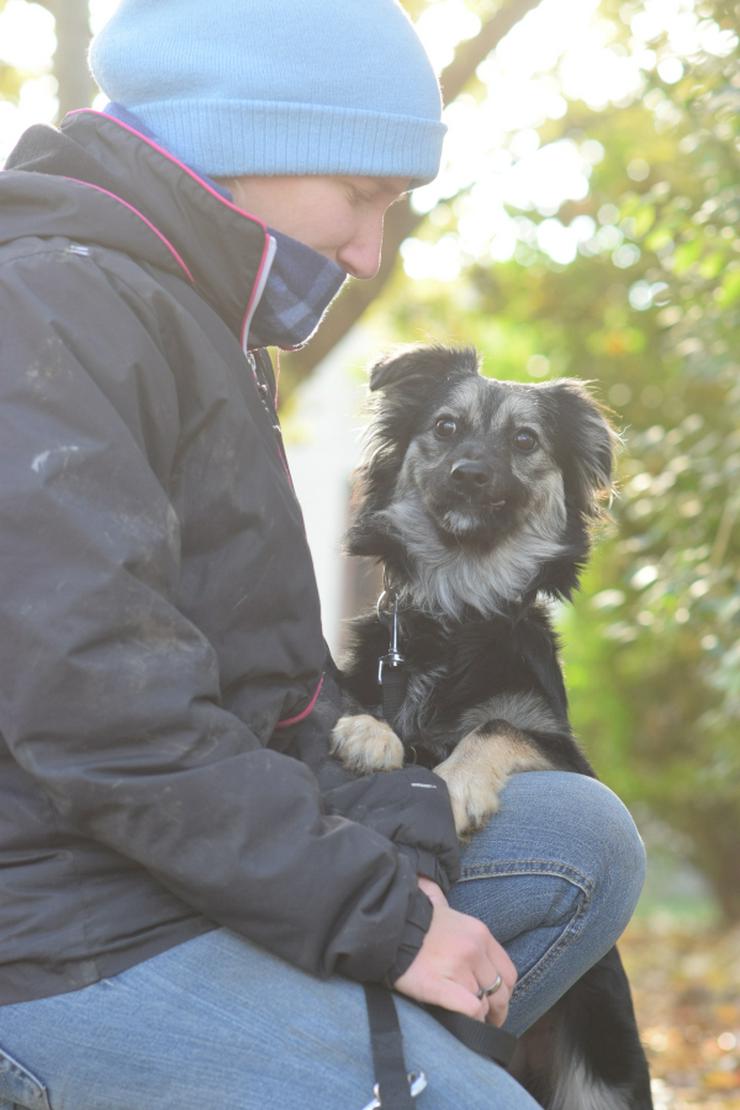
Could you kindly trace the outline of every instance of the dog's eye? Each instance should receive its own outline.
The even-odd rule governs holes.
[[[448,416],[444,416],[437,419],[434,426],[435,434],[440,438],[450,438],[457,432],[457,421],[452,417]]]
[[[532,451],[537,447],[539,442],[536,434],[531,428],[518,428],[514,434],[513,443],[516,449],[524,453],[528,453]]]

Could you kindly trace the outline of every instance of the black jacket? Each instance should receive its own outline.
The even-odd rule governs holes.
[[[106,116],[87,111],[69,116],[62,129],[31,128],[0,175],[0,1004],[78,989],[221,923],[309,971],[375,980],[405,970],[421,942],[432,912],[414,877],[421,870],[445,884],[455,876],[458,855],[444,784],[427,771],[402,771],[351,782],[325,759],[327,730],[339,705],[332,671],[315,699],[326,657],[310,557],[276,426],[269,359],[244,355],[241,342],[265,255],[267,232],[147,140]]]

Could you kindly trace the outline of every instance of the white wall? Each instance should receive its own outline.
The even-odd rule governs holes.
[[[351,474],[359,460],[363,422],[362,409],[366,395],[366,386],[353,367],[369,365],[376,349],[369,331],[356,327],[319,366],[312,376],[300,389],[284,427],[288,457],[297,493],[302,506],[322,603],[324,632],[331,649],[336,652],[339,644],[345,561],[341,553],[342,538],[347,526]]]

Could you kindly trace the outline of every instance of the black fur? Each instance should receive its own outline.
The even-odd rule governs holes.
[[[371,389],[378,395],[367,462],[362,470],[360,508],[348,538],[351,553],[378,557],[399,603],[400,646],[405,657],[406,697],[392,724],[409,757],[435,768],[473,728],[481,737],[508,730],[553,768],[593,775],[572,734],[547,598],[568,599],[589,554],[590,530],[611,490],[612,458],[615,436],[605,416],[580,382],[564,380],[533,386],[481,378],[473,349],[416,348],[380,362],[371,373]],[[652,1106],[647,1066],[637,1031],[627,980],[616,950],[611,950],[523,1039],[516,1075],[541,1103],[552,1110],[648,1110]],[[388,616],[373,614],[354,622],[352,648],[344,669],[347,687],[364,708],[378,713],[377,661],[388,649]]]

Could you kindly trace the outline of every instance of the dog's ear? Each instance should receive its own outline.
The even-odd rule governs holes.
[[[399,390],[406,394],[415,394],[428,390],[432,383],[440,383],[451,378],[477,374],[479,362],[477,354],[473,348],[449,348],[438,345],[410,347],[385,357],[374,365],[370,373],[370,389],[375,392],[395,391]]]
[[[614,492],[612,479],[615,451],[620,439],[608,419],[608,411],[591,396],[586,383],[573,379],[561,379],[542,385],[547,406],[552,415],[552,425],[558,458],[565,479],[566,495],[579,511],[590,518],[600,515],[602,501],[610,499]]]

